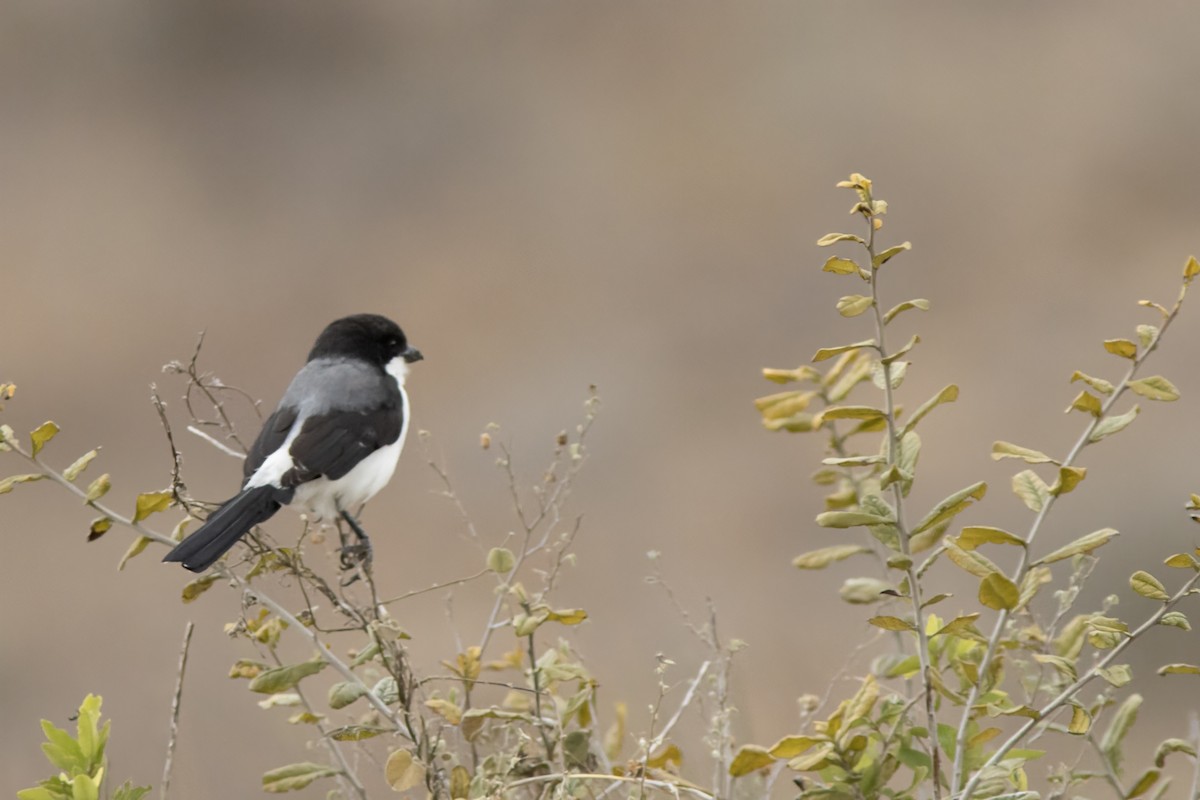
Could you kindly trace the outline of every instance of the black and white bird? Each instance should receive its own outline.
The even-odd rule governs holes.
[[[329,522],[344,518],[365,543],[365,535],[351,513],[375,495],[392,477],[409,426],[410,412],[405,385],[408,365],[423,358],[420,352],[409,345],[401,328],[387,317],[361,313],[329,323],[317,339],[303,368],[298,372],[247,454],[241,491],[212,512],[203,525],[168,553],[163,561],[178,562],[193,572],[205,571],[254,526],[268,519],[286,504]]]

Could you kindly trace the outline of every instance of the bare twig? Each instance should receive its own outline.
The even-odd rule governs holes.
[[[181,699],[190,643],[194,628],[194,624],[189,620],[186,625],[181,649],[177,680],[172,702],[168,742],[160,794],[161,800],[167,800],[172,776],[173,759],[177,738]]]
[[[188,425],[186,429],[190,432],[206,441],[225,454],[242,460],[246,459],[246,455],[231,448],[200,429],[195,425]]]

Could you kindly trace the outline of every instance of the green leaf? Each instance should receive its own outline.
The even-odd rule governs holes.
[[[1104,341],[1104,347],[1106,351],[1124,358],[1132,359],[1136,357],[1137,351],[1137,347],[1133,342],[1126,339],[1112,339]]]
[[[333,684],[330,688],[328,694],[328,703],[331,709],[337,710],[346,707],[367,694],[367,688],[360,682],[342,681]]]
[[[1113,528],[1104,528],[1085,535],[1037,560],[1033,564],[1049,564],[1084,553],[1088,553],[1102,546],[1120,533]]]
[[[767,749],[757,745],[745,745],[739,749],[730,765],[729,770],[730,775],[734,777],[740,777],[757,771],[772,764],[776,760]]]
[[[832,256],[827,260],[822,268],[823,271],[839,274],[858,274],[861,268],[854,260],[837,256]]]
[[[318,659],[274,668],[263,672],[250,681],[248,688],[253,692],[265,694],[273,694],[282,692],[295,686],[304,678],[319,672],[326,667],[326,662]]]
[[[1200,562],[1192,555],[1188,553],[1177,553],[1167,558],[1164,562],[1165,565],[1174,568],[1181,568],[1200,569]]]
[[[1171,611],[1164,614],[1157,624],[1165,626],[1176,627],[1186,631],[1191,631],[1191,624],[1183,612],[1175,611]]]
[[[1014,610],[1020,602],[1020,594],[1015,584],[999,572],[992,572],[981,581],[979,592],[979,600],[983,605],[996,610]]]
[[[900,253],[911,250],[911,242],[906,241],[899,245],[890,247],[879,253],[872,259],[872,263],[873,267],[878,268]]]
[[[503,575],[511,572],[515,565],[515,557],[511,550],[501,547],[494,547],[489,551],[486,561],[487,568],[494,573]]]
[[[829,246],[844,241],[853,241],[864,245],[867,243],[862,238],[856,235],[843,233],[830,233],[821,237],[817,242],[817,246]]]
[[[1164,585],[1148,572],[1139,569],[1130,576],[1130,585],[1133,590],[1144,597],[1162,601],[1168,600],[1169,596],[1166,591]]]
[[[58,425],[52,421],[46,421],[31,432],[30,435],[32,446],[32,454],[35,458],[45,445],[58,433],[60,429]]]
[[[885,630],[894,631],[916,631],[914,624],[906,620],[892,616],[876,616],[868,619],[868,623],[874,626]]]
[[[863,313],[874,305],[874,301],[870,296],[856,295],[848,295],[840,298],[836,305],[837,310],[842,316],[847,318],[857,316]]]
[[[869,513],[850,511],[829,511],[817,515],[816,522],[820,527],[843,528],[893,523],[893,519]]]
[[[1071,377],[1070,382],[1080,381],[1084,382],[1095,390],[1105,395],[1111,395],[1115,389],[1112,383],[1106,380],[1094,377],[1076,370]]]
[[[1181,674],[1200,675],[1200,666],[1183,663],[1174,663],[1162,666],[1157,670],[1157,674],[1161,675],[1176,674]]]
[[[1072,705],[1072,717],[1068,727],[1068,733],[1075,735],[1084,735],[1090,730],[1092,722],[1092,718],[1088,711],[1081,706],[1077,705]]]
[[[859,545],[835,545],[806,553],[798,556],[792,562],[794,566],[800,569],[821,569],[832,563],[843,560],[857,554],[870,552],[869,548]]]
[[[962,512],[975,501],[980,500],[985,496],[987,489],[986,482],[980,481],[956,492],[941,501],[912,529],[911,534],[915,535],[951,518]]]
[[[957,617],[944,625],[930,636],[948,635],[970,640],[983,642],[987,641],[978,630],[975,625],[980,615],[977,611],[970,614]]]
[[[337,770],[326,765],[307,762],[303,762],[280,767],[264,773],[262,780],[263,791],[270,793],[279,793],[302,789],[321,778],[337,775]]]
[[[956,401],[959,394],[959,387],[951,383],[939,391],[935,396],[918,407],[902,429],[901,435],[910,431],[916,426],[918,422],[939,405]]]
[[[138,787],[133,786],[130,781],[127,781],[119,787],[118,787],[111,800],[139,800],[152,790],[152,786]]]
[[[1137,394],[1151,400],[1171,402],[1180,398],[1180,392],[1170,381],[1161,376],[1153,376],[1127,382],[1128,388]]]
[[[1097,669],[1097,673],[1107,682],[1114,687],[1119,688],[1128,684],[1132,679],[1132,672],[1129,665],[1121,664]]]
[[[139,522],[147,518],[154,513],[167,510],[172,502],[173,496],[171,492],[163,492],[140,493],[136,500],[136,507],[133,522]]]
[[[910,309],[916,309],[924,311],[930,309],[930,302],[925,299],[913,299],[915,300],[904,301],[889,309],[884,315],[884,324],[888,323],[899,314]]]
[[[1143,698],[1138,694],[1131,694],[1118,708],[1100,742],[1101,753],[1117,773],[1120,774],[1122,758],[1121,744],[1135,723]]]
[[[1122,430],[1130,424],[1140,411],[1139,406],[1135,404],[1129,411],[1122,415],[1106,417],[1099,422],[1089,437],[1089,442],[1097,442]]]
[[[24,474],[11,476],[0,480],[0,495],[10,493],[16,484],[27,483],[43,479],[46,475],[36,474]]]
[[[981,579],[991,574],[1000,572],[999,567],[994,563],[976,551],[967,551],[960,547],[953,540],[947,540],[945,544],[947,557],[958,566],[969,573]]]
[[[1030,464],[1049,463],[1060,463],[1044,453],[1003,441],[996,441],[993,445],[991,457],[997,461],[1006,458],[1018,458]]]
[[[329,731],[327,735],[335,741],[360,741],[391,732],[387,728],[365,725],[347,725]]]
[[[1181,752],[1194,758],[1197,754],[1194,744],[1182,739],[1174,738],[1168,738],[1159,744],[1155,752],[1154,759],[1155,766],[1161,769],[1165,764],[1167,756],[1173,753]]]
[[[1126,796],[1127,800],[1131,800],[1140,796],[1150,789],[1159,778],[1161,773],[1156,770],[1147,770],[1135,783]]]
[[[1013,476],[1012,483],[1013,492],[1022,500],[1029,509],[1035,512],[1040,512],[1050,496],[1049,488],[1037,474],[1030,470],[1025,470]]]
[[[63,471],[63,476],[69,481],[73,481],[85,470],[88,465],[99,453],[99,448],[90,451],[81,456]]]
[[[819,349],[814,355],[811,360],[814,362],[819,362],[840,354],[859,349],[865,348],[876,347],[875,339],[871,339],[847,345]]]
[[[983,544],[999,544],[1026,547],[1026,542],[1014,534],[998,528],[986,526],[969,526],[963,528],[955,540],[959,547],[965,550],[973,550]]]
[[[103,497],[111,488],[111,479],[109,473],[105,473],[93,480],[86,491],[85,503],[91,503]]]

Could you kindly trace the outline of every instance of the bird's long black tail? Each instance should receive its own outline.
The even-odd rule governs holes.
[[[235,544],[250,528],[272,516],[281,506],[278,488],[267,485],[247,489],[223,504],[210,515],[202,526],[168,553],[162,560],[168,562],[181,562],[185,568],[194,572],[201,572],[207,569]]]

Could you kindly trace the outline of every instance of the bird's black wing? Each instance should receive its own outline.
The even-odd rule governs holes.
[[[298,417],[298,409],[294,406],[281,406],[266,420],[261,431],[250,449],[244,462],[244,478],[249,479],[259,468],[267,457],[283,445]]]
[[[341,478],[375,450],[398,441],[402,428],[404,411],[399,391],[377,407],[360,411],[339,411],[309,416],[303,423],[300,431],[288,449],[295,465],[281,477],[281,485],[287,489],[321,476],[334,480]]]

